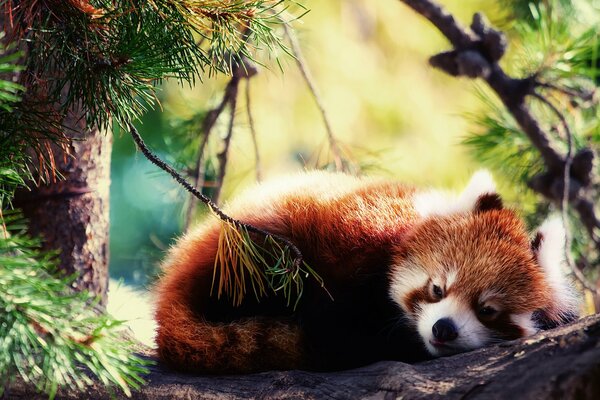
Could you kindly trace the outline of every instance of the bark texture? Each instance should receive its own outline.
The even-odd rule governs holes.
[[[449,357],[412,365],[392,361],[381,362],[358,369],[329,373],[319,373],[300,371],[281,371],[239,376],[194,376],[175,373],[155,364],[147,378],[148,384],[133,394],[132,399],[382,399],[589,399],[600,399],[600,313],[554,330],[543,332],[531,337]],[[95,385],[84,394],[67,391],[59,392],[57,398],[70,399],[88,398],[93,399],[110,399],[109,393]],[[7,399],[41,399],[45,397],[18,383],[8,394]]]
[[[73,286],[77,290],[85,289],[101,297],[101,304],[105,304],[108,282],[108,256],[110,161],[112,138],[111,134],[97,129],[89,130],[85,129],[85,121],[79,118],[73,113],[69,113],[64,123],[69,137],[73,139],[69,145],[70,155],[65,156],[63,151],[55,147],[54,156],[57,171],[65,178],[42,186],[30,185],[32,191],[21,191],[17,196],[15,205],[22,209],[29,222],[29,230],[32,235],[42,236],[45,250],[59,250],[60,268],[67,274],[76,276]]]

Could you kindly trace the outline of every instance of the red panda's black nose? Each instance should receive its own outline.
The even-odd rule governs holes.
[[[445,342],[447,341],[451,341],[457,338],[458,334],[457,328],[453,322],[449,317],[440,319],[433,325],[432,330],[433,335],[437,340]]]

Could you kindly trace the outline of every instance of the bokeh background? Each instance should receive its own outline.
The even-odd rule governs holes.
[[[392,177],[416,184],[459,188],[478,167],[461,141],[476,128],[468,116],[481,112],[482,106],[473,81],[449,77],[429,67],[427,61],[430,56],[448,48],[446,40],[426,21],[398,1],[346,0],[304,1],[310,12],[294,25],[307,63],[317,84],[337,138],[349,158],[368,173]],[[135,148],[130,136],[116,131],[112,162],[111,211],[111,276],[134,285],[147,286],[156,274],[158,264],[165,251],[181,232],[188,195],[165,174],[149,163]],[[258,56],[263,65],[259,74],[250,80],[251,105],[256,126],[264,178],[321,165],[327,161],[328,151],[325,128],[318,110],[293,58],[282,52],[279,56],[280,68],[275,60]],[[224,76],[206,76],[193,89],[166,81],[159,95],[161,107],[144,116],[141,132],[149,144],[164,159],[176,165],[182,149],[166,133],[182,120],[212,107],[220,98],[228,78]],[[234,133],[223,196],[224,200],[255,181],[254,159],[244,100],[242,83]],[[494,2],[484,1],[457,0],[442,2],[458,18],[467,24],[475,11],[482,11],[493,21],[500,21],[504,15]],[[215,140],[209,144],[209,153],[216,153],[220,147],[218,137],[226,131],[227,117],[226,112],[213,134]],[[511,198],[508,185],[500,183],[500,192]]]

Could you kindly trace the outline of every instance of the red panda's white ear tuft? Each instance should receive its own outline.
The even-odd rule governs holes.
[[[433,190],[417,193],[412,200],[416,211],[421,217],[452,215],[450,214],[472,211],[476,209],[479,199],[483,196],[496,194],[496,187],[493,179],[490,173],[486,170],[480,170],[473,175],[470,180],[465,189],[458,195],[444,191],[437,190]]]
[[[562,320],[567,320],[577,316],[579,307],[579,302],[572,284],[566,275],[564,259],[565,259],[565,230],[561,218],[557,216],[546,220],[539,228],[532,243],[532,249],[539,264],[543,269],[547,280],[553,293],[554,301],[552,313],[558,318]]]

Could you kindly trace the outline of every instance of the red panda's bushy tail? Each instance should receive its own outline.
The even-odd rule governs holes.
[[[205,321],[189,314],[185,307],[173,307],[168,316],[163,316],[156,337],[160,360],[178,370],[197,373],[246,373],[274,369],[290,369],[302,367],[302,362],[299,347],[300,334],[297,326],[267,318],[251,318],[230,323],[217,323]]]
[[[210,321],[203,316],[202,299],[206,299],[209,295],[219,231],[216,226],[198,235],[188,236],[180,241],[165,264],[164,275],[157,286],[158,296],[156,311],[157,328],[156,343],[161,361],[178,370],[199,373],[243,373],[273,369],[290,369],[302,367],[301,336],[299,327],[292,321],[262,317],[246,318],[227,323]]]

